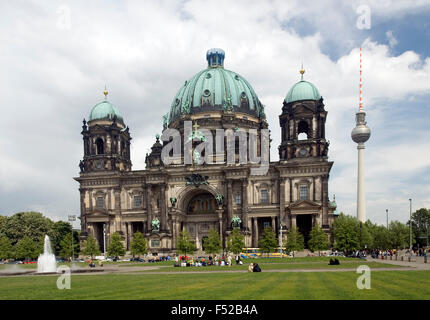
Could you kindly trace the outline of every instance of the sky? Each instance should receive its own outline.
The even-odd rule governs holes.
[[[329,180],[330,201],[336,195],[338,210],[351,215],[356,215],[357,149],[350,136],[359,102],[359,47],[363,47],[363,87],[364,107],[372,134],[365,148],[365,172],[367,218],[376,223],[385,223],[387,208],[390,220],[408,221],[409,215],[409,199],[412,198],[412,210],[430,206],[430,105],[430,1],[312,1],[308,0],[274,1],[126,1],[1,1],[0,3],[0,175],[0,214],[7,215],[22,211],[38,211],[55,220],[66,220],[69,214],[79,215],[79,185],[73,178],[79,175],[79,161],[83,155],[81,128],[83,119],[88,117],[92,107],[103,99],[104,85],[109,89],[109,101],[119,109],[132,135],[131,159],[135,170],[145,169],[145,155],[162,129],[162,116],[168,112],[174,96],[185,81],[207,66],[206,51],[214,46],[225,50],[224,68],[237,72],[248,80],[264,105],[272,138],[271,161],[279,160],[277,148],[280,142],[279,117],[284,99],[290,87],[300,80],[299,70],[302,62],[306,71],[304,78],[319,89],[327,109],[326,137],[330,141],[329,160],[334,161]]]

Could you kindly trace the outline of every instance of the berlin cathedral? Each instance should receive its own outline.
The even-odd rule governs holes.
[[[130,155],[131,134],[124,118],[116,107],[107,100],[107,90],[104,100],[93,107],[87,120],[83,121],[82,131],[84,150],[83,159],[79,162],[80,172],[79,177],[74,178],[79,184],[80,200],[81,240],[92,234],[97,240],[102,250],[112,234],[117,231],[121,236],[125,247],[128,251],[135,232],[142,232],[147,240],[149,252],[160,254],[175,254],[177,240],[181,231],[187,229],[198,250],[204,250],[204,240],[208,235],[210,229],[216,229],[220,235],[223,245],[234,227],[240,228],[247,248],[257,248],[264,228],[271,227],[278,237],[295,226],[303,234],[306,244],[313,226],[318,224],[328,234],[337,214],[335,201],[329,201],[328,183],[329,175],[333,162],[328,160],[329,143],[324,135],[327,112],[319,91],[313,84],[302,79],[305,70],[301,69],[301,80],[291,87],[279,107],[279,124],[281,128],[281,143],[279,147],[279,161],[269,162],[266,174],[253,175],[252,163],[227,163],[227,153],[215,153],[216,162],[203,164],[186,162],[184,152],[172,162],[166,164],[162,156],[163,148],[169,143],[157,135],[150,153],[146,155],[146,170],[132,170]],[[198,136],[199,127],[214,132],[218,130],[245,131],[254,130],[259,133],[268,127],[263,105],[248,81],[237,73],[224,68],[224,51],[220,49],[209,49],[206,55],[208,66],[186,81],[173,99],[169,112],[163,118],[163,131],[174,129],[181,133],[182,143],[186,141],[185,122],[192,123],[192,136]]]

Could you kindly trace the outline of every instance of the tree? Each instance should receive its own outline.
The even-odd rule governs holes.
[[[229,236],[227,240],[227,250],[235,254],[240,254],[245,246],[244,240],[244,236],[243,236],[238,228],[234,228],[232,232]]]
[[[371,229],[373,225],[370,221],[371,220],[367,220],[363,225],[363,223],[359,223],[359,248],[362,250],[370,248],[374,248],[373,247],[374,240],[371,232]]]
[[[13,245],[17,244],[19,240],[23,239],[25,237],[29,237],[33,242],[38,243],[47,234],[50,236],[51,240],[53,239],[52,234],[52,228],[54,224],[52,220],[43,216],[42,213],[34,212],[21,212],[13,215],[7,218],[6,220],[2,222],[2,226],[3,230],[0,232],[8,237]]]
[[[184,254],[185,255],[189,254],[193,254],[197,249],[195,245],[191,240],[189,233],[184,229],[179,235],[179,239],[177,241],[177,248],[179,252]]]
[[[391,247],[392,248],[398,249],[405,248],[409,247],[410,235],[410,231],[408,226],[398,221],[391,221],[389,227],[389,239]]]
[[[276,236],[272,229],[273,228],[267,227],[269,228],[265,228],[261,237],[259,240],[259,246],[260,250],[262,253],[266,253],[268,254],[275,251],[275,250],[278,246],[278,242],[276,238]]]
[[[302,234],[298,231],[296,227],[293,227],[288,231],[287,236],[286,250],[290,252],[293,252],[293,258],[294,256],[294,251],[299,251],[304,250],[304,239]]]
[[[320,257],[320,251],[322,250],[326,250],[328,249],[330,245],[329,243],[327,234],[316,224],[313,228],[310,233],[310,238],[308,242],[309,249],[313,252],[318,251]]]
[[[8,218],[9,217],[0,215],[0,236],[2,235],[6,235],[6,223]]]
[[[134,235],[133,240],[130,245],[131,253],[133,256],[133,258],[136,254],[139,258],[141,254],[142,255],[147,254],[148,250],[147,247],[147,243],[145,238],[141,232],[135,232]]]
[[[62,221],[58,221],[54,223],[53,222],[52,229],[47,233],[50,237],[53,244],[53,249],[55,253],[60,254],[60,252],[63,248],[61,244],[61,243],[66,236],[68,236],[70,243],[71,241],[72,225],[68,222]],[[74,235],[74,243],[79,243],[79,239],[77,239]],[[67,256],[67,257],[71,257],[71,253]],[[71,251],[71,243],[70,245],[70,253]]]
[[[96,239],[92,236],[88,236],[86,240],[84,241],[83,245],[82,254],[89,256],[92,258],[96,255],[100,254],[99,245]]]
[[[60,247],[59,254],[61,257],[66,258],[72,257],[72,236],[73,235],[69,234],[64,236],[60,243]],[[73,253],[74,257],[73,258],[79,254],[80,246],[79,247],[79,242],[74,239],[73,242]]]
[[[430,232],[430,210],[428,209],[422,208],[412,213],[412,223],[413,237],[418,244],[422,247],[428,245],[428,240]],[[409,227],[409,222],[408,225]]]
[[[24,259],[28,260],[32,259],[36,259],[41,252],[40,247],[37,242],[33,241],[30,237],[26,236],[25,236],[20,240],[19,240],[16,246],[16,258],[19,259]]]
[[[12,245],[10,241],[7,237],[3,235],[4,236],[0,236],[0,260],[9,259],[9,258],[13,258],[14,254],[14,251]]]
[[[209,232],[209,237],[204,239],[204,249],[205,253],[210,254],[208,255],[216,254],[220,252],[222,248],[221,243],[220,236],[216,229],[210,229]]]
[[[334,248],[337,250],[348,253],[359,249],[360,245],[360,238],[359,240],[360,232],[360,224],[357,218],[350,216],[344,215],[342,212],[334,221],[332,230],[334,239]]]
[[[107,251],[108,255],[111,256],[117,257],[125,255],[125,253],[126,253],[123,245],[121,241],[121,237],[119,233],[117,232],[115,232],[111,237],[110,242],[108,246]]]
[[[372,230],[373,234],[373,247],[376,249],[386,250],[390,248],[390,240],[389,233],[386,227],[381,225],[378,225]]]

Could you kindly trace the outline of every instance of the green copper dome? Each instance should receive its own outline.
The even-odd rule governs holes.
[[[183,114],[190,114],[220,110],[227,110],[246,113],[258,117],[264,117],[264,107],[259,100],[255,92],[247,80],[238,74],[232,71],[224,69],[223,64],[225,55],[223,49],[210,49],[207,53],[208,68],[201,71],[185,82],[183,86],[179,89],[172,102],[170,112],[164,116],[164,122],[168,124]]]
[[[291,86],[293,87],[289,90],[285,99],[285,102],[288,103],[296,101],[305,100],[318,100],[322,97],[321,96],[317,88],[311,83],[307,81],[302,80]]]
[[[93,107],[90,113],[89,120],[90,121],[96,120],[107,119],[111,120],[116,116],[119,120],[123,121],[123,118],[116,107],[112,104],[106,100],[104,100]]]

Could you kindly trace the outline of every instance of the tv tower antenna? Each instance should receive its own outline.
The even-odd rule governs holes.
[[[366,124],[365,118],[366,114],[363,109],[363,99],[362,95],[363,91],[362,62],[362,49],[360,46],[360,73],[359,96],[359,109],[356,115],[356,127],[352,131],[351,136],[353,141],[357,143],[358,155],[358,162],[357,185],[357,217],[359,221],[364,223],[366,220],[366,205],[365,196],[364,173],[364,151],[365,147],[364,143],[370,138],[371,132],[370,128]]]

